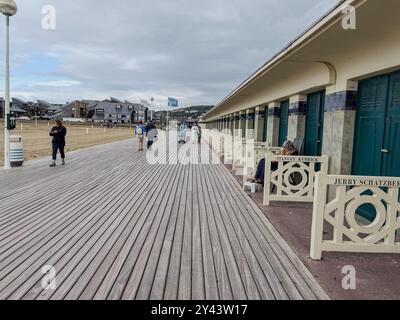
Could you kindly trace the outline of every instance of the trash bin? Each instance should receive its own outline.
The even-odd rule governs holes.
[[[11,166],[15,167],[18,166],[22,166],[24,159],[23,139],[22,136],[18,136],[14,135],[15,136],[11,136],[10,143],[10,158]]]

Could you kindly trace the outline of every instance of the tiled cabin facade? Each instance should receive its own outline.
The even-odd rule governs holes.
[[[398,16],[400,12],[400,4],[399,0],[367,1],[348,0],[342,2],[255,73],[204,117],[204,126],[209,129],[224,130],[243,129],[243,138],[247,129],[254,129],[254,139],[259,142],[267,142],[272,146],[280,146],[284,140],[305,139],[305,155],[315,155],[326,154],[330,157],[330,172],[334,174],[348,174],[400,176],[400,151],[400,20]],[[343,29],[342,22],[348,12],[342,10],[350,5],[356,8],[356,30]]]

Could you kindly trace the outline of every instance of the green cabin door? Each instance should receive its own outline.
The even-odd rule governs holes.
[[[278,142],[279,146],[283,145],[287,139],[288,131],[289,111],[289,100],[286,101],[282,102],[281,101],[280,112],[280,119],[279,134],[279,138]]]
[[[378,176],[400,176],[399,160],[400,152],[400,72],[396,73],[377,77],[360,82],[359,87],[355,134],[355,142],[353,160],[353,175]],[[371,221],[375,219],[376,214],[372,206],[366,205],[360,208],[359,213]]]
[[[380,176],[382,167],[382,154],[385,126],[385,118],[387,101],[388,87],[388,76],[382,76],[360,82],[359,86],[357,111],[355,133],[355,144],[353,160],[353,174],[357,175]]]
[[[308,95],[307,103],[306,118],[306,128],[304,146],[304,151],[305,155],[312,156],[320,156],[322,152],[323,126],[324,113],[325,95],[325,91],[321,91]]]
[[[384,148],[382,154],[382,175],[385,176],[400,177],[400,72],[390,75],[387,113],[386,118],[385,131]]]
[[[268,108],[269,107],[265,108],[264,114],[264,118],[263,135],[263,142],[267,142],[268,134],[268,121],[269,117]]]

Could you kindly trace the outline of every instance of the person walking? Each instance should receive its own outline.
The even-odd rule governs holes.
[[[157,128],[155,126],[152,122],[146,127],[147,145],[147,149],[150,150],[151,150],[153,144],[155,139],[157,138],[158,134]]]
[[[65,138],[67,134],[67,130],[63,125],[62,121],[60,120],[56,120],[55,124],[57,124],[51,129],[50,134],[51,138],[52,136],[52,157],[53,161],[50,167],[56,167],[57,152],[59,151],[61,156],[62,161],[62,165],[65,165]]]
[[[136,126],[135,130],[135,134],[138,140],[138,150],[139,152],[144,150],[143,147],[144,143],[144,139],[146,131],[145,127],[144,126],[142,121],[141,120],[137,126]]]
[[[198,137],[198,128],[196,124],[194,125],[193,125],[191,129],[192,135],[192,142],[193,144],[197,143]]]
[[[198,124],[197,128],[197,132],[198,144],[201,144],[202,133],[202,129]]]

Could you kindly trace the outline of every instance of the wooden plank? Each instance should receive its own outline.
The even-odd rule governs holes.
[[[183,242],[181,256],[182,256],[179,276],[178,297],[179,300],[190,300],[192,295],[192,226],[193,204],[193,172],[191,164],[186,164],[190,169],[188,176],[188,183],[186,193],[186,204],[185,209],[183,213],[184,214],[183,233]]]
[[[166,282],[165,290],[163,300],[177,300],[178,296],[181,264],[183,243],[184,217],[186,206],[187,197],[186,196],[188,185],[189,166],[184,165],[185,173],[185,178],[181,192],[181,199],[178,210],[178,218],[175,232],[173,242],[172,249],[168,271],[167,275]]]
[[[219,178],[217,182],[214,179],[214,174],[215,166],[207,167],[206,173],[207,177],[210,182],[210,189],[216,197],[219,207],[220,215],[216,215],[216,224],[221,227],[220,234],[226,234],[229,242],[232,248],[234,259],[237,263],[245,290],[248,298],[252,300],[261,298],[260,291],[262,291],[265,299],[272,299],[274,296],[270,289],[267,281],[262,282],[263,287],[259,287],[255,281],[257,278],[262,279],[262,273],[254,262],[254,255],[252,258],[249,251],[245,251],[242,246],[245,241],[243,234],[237,234],[231,224],[228,217],[231,213],[228,214],[226,206],[227,202],[224,196],[220,196],[225,192],[220,187],[221,182]],[[231,264],[236,262],[227,260],[227,264]]]
[[[209,194],[206,183],[204,174],[202,174],[203,170],[203,166],[200,167],[200,181],[202,188],[205,201],[204,202],[205,206],[204,219],[203,223],[204,225],[203,229],[206,234],[205,239],[209,238],[209,243],[204,247],[212,249],[208,252],[209,256],[209,263],[205,268],[211,271],[206,275],[205,280],[211,281],[216,280],[216,287],[218,290],[219,299],[224,300],[232,300],[234,296],[230,279],[228,275],[228,270],[225,261],[220,240],[216,231],[215,224],[212,220],[213,210],[214,210],[210,199],[209,198]],[[214,270],[215,274],[210,273]],[[212,261],[214,265],[210,265]]]
[[[144,246],[143,246],[139,256],[138,261],[133,270],[127,283],[127,287],[122,298],[130,300],[135,299],[148,300],[151,294],[151,290],[154,279],[155,270],[160,256],[163,243],[169,222],[171,218],[171,208],[175,199],[177,184],[180,177],[180,173],[179,166],[174,166],[169,183],[165,183],[165,189],[160,192],[163,193],[163,200],[157,210],[157,215],[162,218],[159,226],[153,225],[153,229],[149,233]]]
[[[248,299],[246,288],[242,278],[240,269],[238,265],[238,262],[235,257],[235,250],[229,240],[228,236],[223,228],[220,218],[220,207],[218,202],[212,189],[211,183],[207,175],[207,171],[209,169],[206,165],[203,169],[203,174],[205,177],[205,186],[208,191],[209,199],[207,200],[212,206],[213,210],[208,213],[212,214],[209,221],[210,222],[211,234],[215,236],[215,241],[217,237],[221,245],[221,252],[217,253],[220,255],[217,259],[221,259],[226,267],[230,281],[231,289],[231,294],[235,300],[241,300]],[[221,298],[225,299],[224,296]]]
[[[163,245],[155,273],[150,299],[155,300],[163,300],[167,284],[168,271],[171,263],[175,261],[171,258],[173,255],[173,246],[175,238],[178,223],[178,219],[180,211],[179,210],[182,199],[185,195],[184,191],[185,183],[187,175],[187,170],[183,165],[180,170],[181,174],[177,187],[176,194],[176,198],[171,209],[172,214],[169,225],[168,224],[166,235],[164,239]],[[174,288],[177,288],[177,285],[174,285]]]
[[[272,290],[277,299],[301,299],[302,297],[298,291],[293,285],[292,281],[285,271],[285,267],[279,263],[279,261],[276,257],[275,253],[271,250],[267,241],[262,241],[265,239],[265,235],[260,232],[248,213],[252,212],[246,204],[248,196],[244,199],[240,189],[234,188],[225,188],[227,198],[225,203],[229,205],[232,204],[230,210],[235,214],[231,215],[231,219],[237,219],[237,223],[234,224],[237,229],[243,228],[242,235],[248,239],[244,242],[248,245],[246,250],[253,251]],[[222,179],[227,183],[227,175],[223,174]]]
[[[239,202],[247,203],[248,208],[247,211],[255,213],[249,216],[254,220],[254,222],[252,230],[258,230],[255,228],[258,228],[265,239],[266,245],[263,247],[272,250],[268,254],[269,259],[275,257],[279,259],[280,263],[278,265],[280,272],[283,269],[287,271],[291,280],[291,284],[296,286],[301,293],[301,295],[307,299],[329,299],[328,295],[327,295],[298,257],[293,250],[272,225],[253,201],[252,202],[244,192],[244,194]],[[230,175],[225,176],[230,180],[232,188],[238,190],[237,187],[241,189],[236,179]],[[222,171],[227,171],[226,168],[221,168]]]
[[[206,297],[205,289],[204,266],[202,244],[203,233],[200,217],[201,213],[200,209],[199,192],[200,186],[198,182],[199,171],[198,170],[199,165],[195,165],[192,169],[193,178],[192,181],[193,185],[192,198],[192,257],[191,261],[192,267],[192,277],[191,281],[192,285],[192,294],[191,298],[194,300],[204,300]],[[204,215],[204,210],[202,212]],[[197,145],[194,146],[197,148]]]
[[[97,241],[99,236],[101,236],[108,228],[112,224],[114,225],[118,223],[118,210],[116,210],[110,214],[108,214],[108,210],[104,210],[104,213],[101,219],[96,220],[97,213],[94,214],[94,219],[95,223],[88,229],[84,229],[73,237],[77,241],[71,241],[69,245],[63,246],[63,250],[59,251],[52,259],[54,259],[50,264],[56,268],[58,276],[59,286],[62,282],[64,269],[63,271],[64,263],[68,262],[81,261],[85,255],[85,253],[81,253],[82,247],[87,248],[91,248]],[[35,295],[36,293],[41,291],[41,287],[39,279],[41,275],[37,272],[31,278],[20,287],[18,294],[18,296],[13,296],[14,299],[19,297],[31,284],[31,282],[37,279],[36,287],[33,288],[31,293],[27,294],[27,298],[31,298],[31,295]],[[28,270],[32,270],[36,264],[32,264]],[[125,189],[125,185],[121,183],[122,189]],[[112,204],[107,207],[112,209]],[[44,297],[46,297],[49,292],[45,293]],[[125,180],[129,182],[130,178]],[[25,274],[29,274],[27,270]],[[76,258],[75,255],[79,255]]]
[[[137,232],[133,233],[129,242],[129,246],[122,251],[122,260],[120,257],[113,266],[108,273],[113,281],[107,281],[106,286],[102,285],[96,294],[95,299],[99,299],[100,296],[104,296],[104,292],[109,292],[107,299],[120,299],[125,291],[127,282],[135,266],[141,250],[145,244],[147,236],[152,230],[153,225],[157,226],[160,222],[160,215],[157,215],[157,209],[163,198],[163,193],[161,190],[165,191],[165,187],[169,186],[168,182],[171,178],[171,171],[165,169],[165,180],[160,180],[155,189],[151,191],[151,202],[147,204],[144,210],[146,214],[145,220],[140,223]]]
[[[148,165],[144,153],[136,153],[131,140],[79,151],[69,154],[68,166],[49,169],[46,160],[32,161],[24,168],[10,172],[0,171],[0,278],[0,299],[209,299],[328,299],[328,297],[287,243],[279,234],[222,164],[197,164],[216,157],[207,147],[199,154],[197,145],[187,145],[185,149],[191,152],[186,164],[162,165]],[[57,288],[53,291],[43,291],[41,267],[52,264],[57,270]]]
[[[61,247],[66,248],[65,244],[64,246],[59,243],[51,243],[50,238],[49,240],[48,234],[45,241],[46,245],[44,247],[39,244],[37,247],[40,248],[41,252],[39,252],[38,256],[42,257],[40,258],[44,258],[47,256],[43,256],[42,253],[42,252],[46,252],[48,255],[49,251],[47,253],[46,250],[46,249],[51,248],[49,249],[54,250],[54,246],[55,248],[57,245]],[[116,176],[116,182],[119,178],[120,177]],[[33,259],[36,257],[31,257],[33,258],[30,260],[35,261]],[[30,265],[32,265],[28,262],[25,264]],[[81,222],[80,225],[86,225]],[[92,217],[94,218],[97,216],[93,215]],[[57,236],[60,236],[60,234],[57,234]],[[4,270],[2,270],[2,271],[4,275]],[[102,196],[102,193],[99,195]],[[118,191],[117,189],[114,191]],[[91,213],[90,211],[87,213]],[[65,239],[63,240],[67,240],[69,239]],[[20,265],[20,263],[18,260],[17,263],[18,261]],[[58,237],[59,239],[61,238],[59,237]],[[75,212],[78,213],[80,212]],[[68,234],[70,233],[65,233]]]
[[[53,299],[61,299],[65,297],[68,292],[73,294],[80,289],[82,290],[83,284],[88,282],[84,277],[81,281],[78,281],[78,277],[88,269],[91,271],[88,275],[93,274],[93,270],[92,267],[97,265],[93,260],[104,258],[104,252],[109,252],[110,248],[114,245],[116,241],[132,222],[136,215],[132,215],[134,205],[138,200],[138,198],[142,191],[143,187],[146,187],[146,181],[142,180],[138,180],[135,186],[130,186],[131,193],[121,204],[118,216],[113,222],[114,226],[116,223],[118,226],[114,231],[110,226],[102,236],[103,240],[97,240],[94,249],[90,252],[82,256],[76,255],[73,260],[69,260],[67,264],[72,265],[68,271],[64,271],[68,274],[69,273],[68,277],[51,297]],[[79,264],[74,267],[73,263]],[[69,291],[73,288],[72,292]]]
[[[39,242],[35,247],[40,249],[34,255],[30,256],[26,254],[20,259],[30,258],[22,264],[19,260],[14,261],[18,266],[14,271],[5,278],[8,278],[15,274],[21,273],[24,269],[23,278],[29,277],[29,270],[32,272],[40,270],[33,268],[38,268],[44,265],[40,261],[46,261],[50,257],[54,259],[61,255],[69,248],[67,244],[74,245],[74,239],[78,237],[82,234],[86,234],[88,226],[92,227],[105,219],[106,215],[104,212],[100,217],[97,213],[101,211],[105,207],[110,206],[110,201],[108,198],[108,202],[103,203],[101,208],[95,206],[84,215],[76,226],[72,225],[72,230],[68,228],[61,233],[55,234],[55,238],[48,242],[42,247]],[[0,287],[3,287],[3,281],[7,281],[9,279],[3,279],[0,284]],[[13,265],[8,265],[7,268],[13,269]],[[39,261],[36,261],[37,257],[40,257]],[[75,234],[70,231],[72,231],[78,232]],[[61,248],[61,251],[56,249]],[[55,257],[51,255],[56,254]],[[31,263],[35,262],[35,264]],[[29,266],[29,268],[25,268]]]
[[[47,206],[42,209],[36,210],[34,208],[30,208],[26,213],[31,215],[31,219],[24,221],[25,225],[21,230],[14,226],[10,231],[11,236],[4,240],[1,244],[2,251],[8,248],[16,249],[24,244],[36,239],[37,236],[43,234],[43,232],[51,227],[54,227],[60,221],[65,218],[67,213],[74,213],[80,205],[92,205],[96,203],[93,198],[88,201],[85,197],[75,197],[85,191],[91,191],[92,189],[102,185],[102,179],[99,180],[91,179],[89,183],[83,188],[76,191],[74,187],[70,192],[64,192],[67,196],[62,198],[59,203],[54,202],[54,207]],[[117,182],[120,177],[119,176],[113,179],[117,184]],[[65,201],[68,197],[71,201]],[[55,208],[60,208],[59,210],[55,210]],[[74,202],[74,195],[76,200]],[[66,209],[60,209],[64,207]]]
[[[78,168],[68,175],[68,179],[62,179],[63,183],[61,184],[57,177],[54,177],[54,185],[43,184],[39,189],[34,185],[28,187],[32,193],[27,193],[25,190],[22,194],[23,196],[15,202],[15,197],[18,193],[14,191],[14,201],[10,201],[12,207],[3,206],[4,210],[14,219],[18,222],[25,223],[18,214],[19,212],[27,216],[27,210],[32,213],[33,212],[31,219],[38,221],[39,214],[38,213],[50,208],[53,213],[54,211],[54,207],[65,204],[66,199],[76,200],[74,191],[75,189],[70,186],[76,186],[83,185],[83,188],[78,191],[78,195],[82,192],[89,192],[91,187],[100,181],[106,179],[110,171],[106,169],[110,166],[104,161],[99,163],[98,167],[86,169],[84,167]],[[99,176],[99,171],[105,170],[106,175]],[[2,237],[6,236],[5,230],[2,230]],[[86,176],[89,172],[91,176]],[[119,168],[115,168],[111,170],[116,170]],[[53,192],[54,190],[58,190],[58,192]],[[15,227],[13,233],[15,236]],[[76,178],[80,176],[80,180]],[[87,187],[89,190],[85,190]]]
[[[81,293],[80,298],[85,300],[94,298],[97,293],[96,299],[106,299],[115,279],[118,275],[118,271],[124,261],[125,257],[128,253],[130,247],[137,237],[138,231],[146,217],[147,212],[144,210],[151,199],[152,193],[147,192],[148,185],[144,183],[143,188],[143,192],[139,193],[139,198],[134,201],[134,205],[131,211],[134,215],[134,218],[129,227],[118,240],[103,262],[93,275],[83,292]],[[159,175],[162,174],[162,168],[153,169],[152,170],[155,175]],[[153,185],[153,180],[148,179],[148,175],[144,174],[143,178],[147,180],[148,184]],[[112,276],[107,276],[108,274],[112,274]],[[87,277],[91,277],[89,273]],[[73,298],[73,293],[70,294]]]
[[[273,299],[277,298],[284,299],[288,297],[282,287],[280,280],[275,278],[271,268],[260,247],[255,244],[257,244],[256,240],[253,236],[253,232],[244,222],[242,218],[243,212],[240,211],[242,203],[237,199],[241,199],[235,194],[231,195],[230,193],[231,189],[225,188],[222,190],[221,201],[226,207],[224,218],[226,224],[230,229],[227,234],[236,234],[241,249],[251,267],[252,275],[256,282],[256,285],[262,299]],[[218,176],[215,173],[212,177]],[[225,213],[229,211],[229,215]],[[221,181],[221,176],[218,180]]]
[[[204,279],[205,295],[205,299],[210,300],[218,300],[219,298],[218,280],[217,279],[216,270],[213,253],[213,246],[211,242],[210,232],[206,215],[207,215],[206,207],[205,202],[206,202],[203,187],[201,179],[201,166],[197,166],[197,173],[196,177],[198,189],[199,203],[199,221],[201,233],[201,243],[203,262]]]

